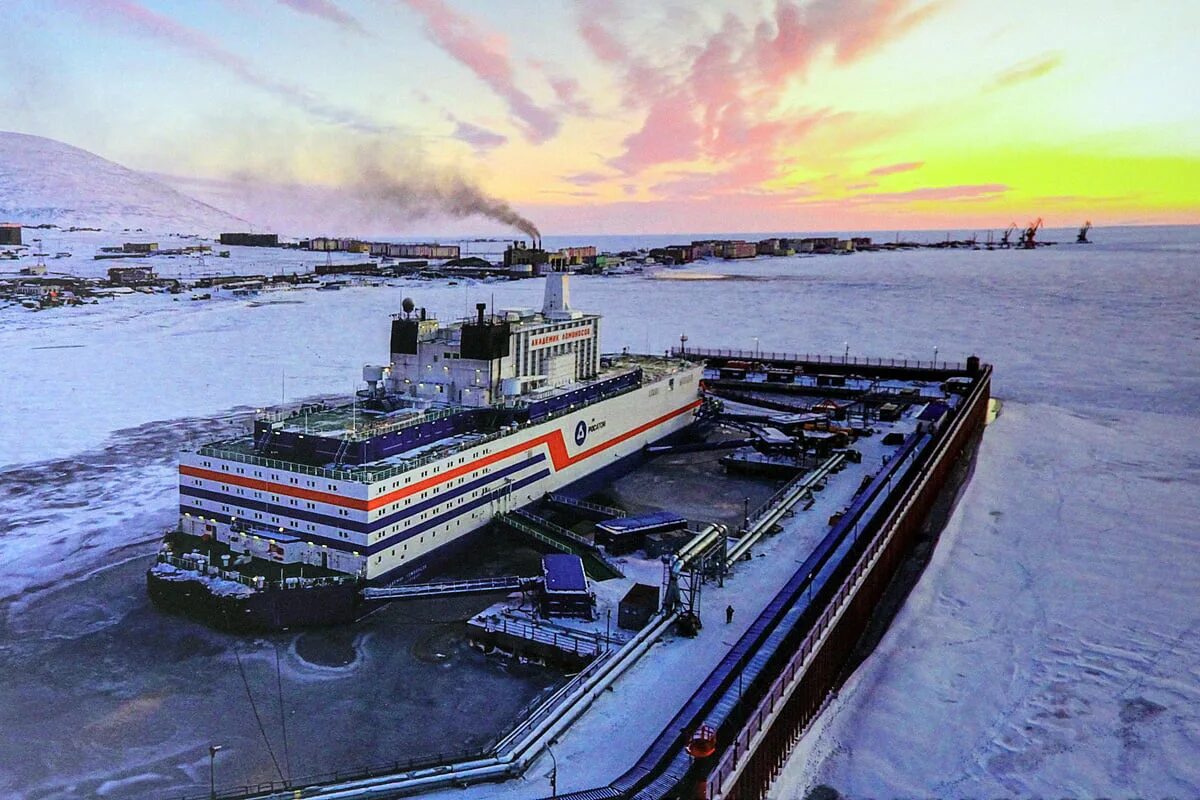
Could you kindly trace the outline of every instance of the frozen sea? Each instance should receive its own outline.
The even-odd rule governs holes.
[[[1107,794],[1195,796],[1200,790],[1200,527],[1200,227],[1094,229],[1092,246],[1065,244],[1030,252],[934,250],[708,263],[632,276],[574,278],[573,304],[602,313],[605,349],[663,350],[686,333],[691,345],[908,358],[961,360],[973,352],[992,363],[1002,412],[985,436],[976,468],[929,567],[875,654],[863,664],[793,758],[775,793],[793,798],[822,783],[854,796]],[[469,725],[478,691],[501,691],[496,716],[511,715],[545,688],[540,676],[471,673],[475,694],[447,679],[425,695],[404,686],[405,659],[437,658],[436,620],[408,639],[379,624],[315,646],[295,635],[241,642],[157,614],[145,600],[141,574],[175,508],[174,448],[243,424],[248,410],[277,401],[351,390],[363,365],[386,359],[388,317],[408,295],[444,320],[462,315],[478,301],[504,307],[541,305],[541,281],[489,284],[413,282],[332,292],[299,291],[201,303],[150,295],[39,313],[0,309],[0,684],[0,794],[47,798],[95,794],[120,797],[204,791],[208,743],[228,739],[228,780],[270,779],[273,768],[249,713],[235,658],[244,658],[255,693],[269,690],[279,649],[297,757],[322,766],[348,755],[375,762],[486,739]],[[445,722],[420,733],[375,734],[433,701]]]

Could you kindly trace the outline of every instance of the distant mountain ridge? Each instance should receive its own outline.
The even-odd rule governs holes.
[[[152,177],[132,170],[82,149],[55,140],[33,135],[0,131],[0,221],[32,225],[48,223],[109,229],[139,228],[158,233],[189,233],[212,234],[224,231],[247,228],[249,222],[188,196]]]

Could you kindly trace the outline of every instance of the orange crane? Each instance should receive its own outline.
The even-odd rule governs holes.
[[[1038,218],[1027,227],[1025,229],[1021,237],[1021,246],[1026,249],[1033,249],[1036,245],[1035,237],[1038,230],[1043,226],[1043,222],[1042,218]]]

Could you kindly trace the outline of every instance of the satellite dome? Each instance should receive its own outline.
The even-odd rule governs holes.
[[[402,302],[402,307],[403,311],[407,314],[411,314],[415,307],[415,303],[411,297],[405,297]]]

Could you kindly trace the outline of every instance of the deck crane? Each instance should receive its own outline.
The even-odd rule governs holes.
[[[1087,237],[1089,231],[1093,224],[1088,219],[1080,229],[1077,238],[1076,243],[1090,243],[1090,241]]]
[[[1032,249],[1037,246],[1035,239],[1038,230],[1043,226],[1043,222],[1042,218],[1038,218],[1027,227],[1025,229],[1021,236],[1021,246],[1026,249]]]

